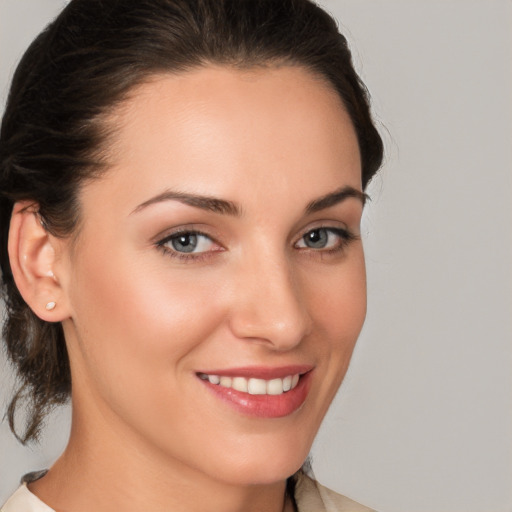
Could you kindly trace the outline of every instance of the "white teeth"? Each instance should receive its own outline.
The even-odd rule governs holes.
[[[224,387],[231,387],[232,385],[232,377],[222,376],[220,378],[220,385]]]
[[[267,382],[266,390],[268,395],[279,395],[283,393],[283,379],[277,378],[278,379],[274,379]]]
[[[248,380],[242,377],[234,377],[232,381],[232,388],[237,391],[244,392],[248,392]]]
[[[262,395],[266,394],[266,381],[262,379],[251,378],[248,382],[248,393],[254,395]]]
[[[267,380],[256,378],[233,377],[213,375],[201,374],[200,377],[204,380],[208,380],[211,384],[218,385],[254,395],[279,395],[289,391],[298,385],[300,374],[285,376],[287,377]]]

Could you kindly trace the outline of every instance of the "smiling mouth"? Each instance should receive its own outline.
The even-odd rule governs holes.
[[[195,372],[198,380],[203,383],[206,389],[220,400],[244,415],[261,418],[279,418],[287,416],[302,408],[307,398],[311,386],[314,367],[310,365],[291,365],[277,368],[263,367],[247,367]]]
[[[281,395],[290,391],[296,388],[299,382],[300,374],[289,375],[282,378],[276,378],[268,380],[257,378],[247,378],[240,376],[230,377],[232,376],[222,376],[211,374],[199,373],[198,376],[203,380],[207,381],[211,384],[218,386],[253,395]]]

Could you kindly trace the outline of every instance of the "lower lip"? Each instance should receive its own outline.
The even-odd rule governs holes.
[[[279,395],[254,395],[218,385],[212,384],[209,381],[200,379],[203,384],[213,393],[219,398],[240,412],[246,415],[263,418],[278,418],[287,416],[300,409],[307,397],[310,387],[312,371],[300,376],[298,384],[295,388]]]

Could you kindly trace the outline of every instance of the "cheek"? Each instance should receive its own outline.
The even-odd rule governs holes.
[[[347,262],[332,270],[329,274],[329,279],[323,279],[322,286],[315,287],[318,292],[310,295],[310,304],[315,327],[315,333],[309,350],[315,351],[315,355],[322,378],[318,382],[318,395],[324,398],[318,402],[323,410],[318,416],[322,418],[342,382],[349,365],[354,348],[363,325],[366,313],[366,278],[363,252],[361,247],[352,253],[352,257]]]
[[[364,259],[362,247],[355,247],[349,261],[332,270],[322,281],[322,285],[316,287],[316,293],[311,293],[310,308],[313,313],[315,323],[332,345],[332,348],[344,350],[346,348],[352,350],[363,325],[366,313],[366,277]]]
[[[167,378],[169,365],[186,365],[186,356],[205,340],[219,322],[222,314],[211,300],[211,283],[207,280],[195,279],[193,283],[183,274],[170,272],[163,264],[153,268],[124,259],[121,254],[112,254],[113,265],[104,261],[95,266],[96,254],[87,254],[82,260],[83,264],[77,268],[72,300],[75,313],[74,324],[79,348],[84,362],[96,381],[124,382],[128,385],[134,382],[158,385]]]

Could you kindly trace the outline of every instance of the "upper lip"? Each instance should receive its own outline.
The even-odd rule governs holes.
[[[196,373],[201,374],[224,376],[234,377],[257,378],[267,380],[278,378],[283,378],[287,376],[299,374],[301,375],[313,370],[313,365],[288,365],[279,367],[256,366],[223,369],[203,370]]]

